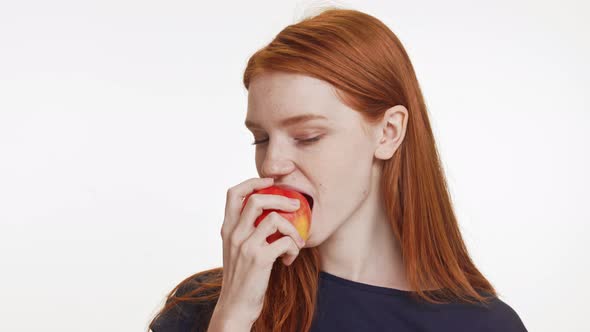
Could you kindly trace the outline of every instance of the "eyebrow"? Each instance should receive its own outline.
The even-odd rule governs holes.
[[[327,120],[326,116],[308,113],[306,114],[302,114],[291,117],[284,119],[279,123],[280,127],[285,127],[294,125],[313,120],[322,119]],[[249,128],[262,128],[259,124],[249,120],[245,120],[245,126]]]

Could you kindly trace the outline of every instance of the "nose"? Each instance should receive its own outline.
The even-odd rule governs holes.
[[[271,177],[275,179],[279,178],[283,176],[291,173],[294,169],[294,165],[293,161],[289,158],[281,147],[277,145],[272,146],[270,143],[267,147],[266,152],[264,157],[261,168],[261,177]]]

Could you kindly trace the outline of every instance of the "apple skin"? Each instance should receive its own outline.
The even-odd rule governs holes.
[[[262,214],[255,220],[254,224],[256,228],[262,220],[271,212],[275,211],[294,225],[303,240],[307,241],[311,224],[311,209],[306,198],[299,192],[279,187],[273,185],[266,188],[258,189],[247,195],[243,201],[242,207],[240,213],[241,213],[251,195],[256,194],[268,194],[281,195],[290,198],[299,199],[300,203],[299,209],[293,212],[289,212],[277,209],[263,209]],[[269,244],[286,235],[285,235],[277,231],[275,233],[267,237],[267,241]]]

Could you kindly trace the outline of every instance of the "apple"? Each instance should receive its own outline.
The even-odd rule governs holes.
[[[275,211],[293,224],[302,238],[306,241],[309,236],[309,231],[311,224],[311,210],[308,201],[304,195],[296,191],[273,185],[269,187],[256,190],[246,196],[242,205],[242,211],[249,198],[252,194],[272,194],[286,196],[284,197],[299,199],[300,203],[299,209],[293,212],[289,212],[277,209],[264,209],[262,214],[256,219],[254,224],[256,228],[262,220],[271,212]],[[286,235],[285,235],[277,231],[275,233],[267,237],[267,241],[269,244]]]

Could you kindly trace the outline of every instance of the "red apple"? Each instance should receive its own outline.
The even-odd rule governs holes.
[[[275,209],[264,209],[262,214],[256,219],[254,224],[256,228],[260,222],[270,213],[274,211],[278,213],[294,225],[300,235],[304,240],[308,239],[311,222],[311,209],[307,200],[301,193],[274,185],[272,186],[254,191],[246,196],[242,205],[242,211],[249,198],[252,194],[272,194],[286,196],[284,197],[299,199],[300,203],[300,206],[298,210],[291,212]],[[266,238],[267,242],[271,243],[284,236],[286,236],[278,231]]]

